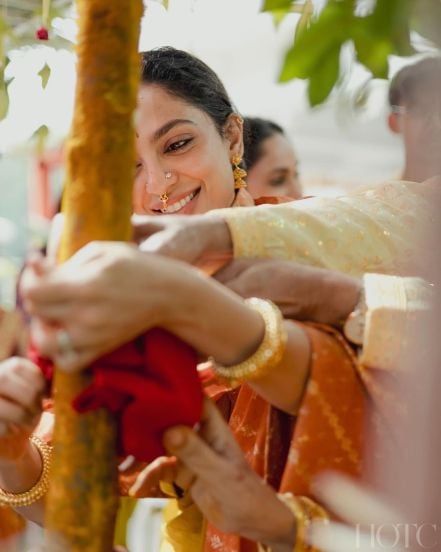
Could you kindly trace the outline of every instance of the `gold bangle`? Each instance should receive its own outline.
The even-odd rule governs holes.
[[[306,541],[306,536],[309,525],[311,521],[300,500],[290,493],[286,493],[282,494],[278,494],[279,499],[283,501],[293,514],[296,520],[296,538],[293,552],[308,552],[309,547]]]
[[[283,357],[285,351],[287,339],[287,333],[284,327],[282,314],[276,305],[270,301],[257,298],[249,298],[244,301],[247,305],[257,311],[263,318],[265,325],[265,331],[263,339],[257,350],[249,357],[241,363],[228,367],[214,364],[214,369],[217,375],[224,379],[228,380],[231,385],[237,385],[245,381],[258,379],[268,374],[271,370],[279,365]]]
[[[0,506],[6,506],[16,508],[26,507],[31,505],[39,500],[47,493],[49,486],[49,476],[51,461],[52,447],[36,436],[31,436],[29,440],[37,449],[42,461],[42,470],[38,481],[30,490],[22,493],[11,493],[0,489]]]
[[[329,523],[329,516],[325,509],[309,498],[304,496],[296,497],[290,493],[283,494],[277,496],[285,503],[295,516],[297,525],[296,530],[296,539],[293,552],[319,552],[316,548],[308,544],[307,539],[307,534],[312,523],[320,521],[325,524]]]

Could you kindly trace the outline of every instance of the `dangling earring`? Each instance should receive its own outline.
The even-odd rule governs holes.
[[[247,182],[243,179],[247,176],[247,172],[242,168],[239,165],[242,160],[241,156],[235,155],[232,160],[232,164],[234,165],[233,173],[235,184],[235,190],[239,190],[247,187]]]

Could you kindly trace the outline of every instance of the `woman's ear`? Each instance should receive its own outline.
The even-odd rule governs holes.
[[[228,117],[225,123],[224,130],[224,137],[229,143],[230,158],[232,159],[233,157],[238,156],[242,158],[244,154],[243,129],[243,120],[241,116],[236,113],[231,113]]]

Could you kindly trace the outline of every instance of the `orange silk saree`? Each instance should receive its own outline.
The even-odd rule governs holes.
[[[278,492],[289,492],[299,496],[307,496],[314,499],[313,484],[315,476],[326,470],[335,470],[358,478],[362,473],[362,452],[365,418],[368,407],[368,396],[358,372],[356,358],[353,351],[337,331],[327,327],[315,325],[305,325],[311,345],[311,357],[310,374],[298,415],[290,416],[273,407],[246,385],[232,390],[214,382],[207,385],[206,392],[215,401],[228,421],[231,429],[252,468],[270,485]],[[223,533],[210,524],[203,523],[194,505],[187,505],[173,515],[169,517],[163,550],[181,552],[257,552],[258,544],[236,536]]]

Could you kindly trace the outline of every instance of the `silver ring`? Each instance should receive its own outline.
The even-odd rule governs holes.
[[[72,361],[76,358],[78,354],[74,347],[70,336],[68,332],[64,329],[57,330],[56,336],[57,346],[59,355],[62,355],[66,361]]]
[[[170,171],[168,171],[164,173],[165,179],[170,179],[172,175],[172,172]]]

